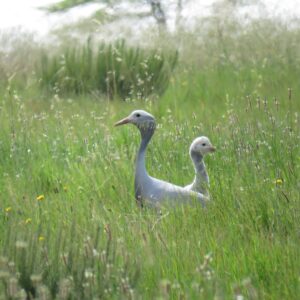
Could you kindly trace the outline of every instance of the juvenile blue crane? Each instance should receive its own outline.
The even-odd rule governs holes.
[[[155,206],[157,206],[164,202],[180,204],[191,203],[193,199],[197,199],[204,207],[207,199],[208,200],[206,196],[200,193],[188,190],[182,187],[149,176],[145,166],[145,155],[147,146],[155,132],[156,126],[155,118],[148,112],[141,110],[137,110],[132,112],[129,116],[121,120],[114,125],[117,126],[130,123],[135,125],[139,130],[141,134],[141,141],[137,156],[135,170],[135,196],[137,201]]]
[[[202,136],[195,139],[192,143],[189,151],[191,159],[194,165],[195,172],[195,176],[193,182],[185,187],[185,189],[195,191],[200,193],[208,197],[210,196],[208,191],[209,185],[209,178],[204,161],[204,156],[209,153],[215,152],[216,148],[212,144],[208,137]]]

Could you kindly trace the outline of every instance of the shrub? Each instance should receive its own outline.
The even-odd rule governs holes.
[[[62,54],[57,54],[51,57],[48,53],[43,53],[38,70],[41,85],[49,90],[61,94],[69,93],[80,94],[94,92],[99,92],[106,95],[110,99],[117,97],[124,99],[131,97],[144,98],[154,95],[159,95],[163,94],[167,87],[169,82],[170,76],[177,62],[177,51],[167,55],[159,50],[147,50],[137,47],[128,47],[123,40],[107,45],[103,43],[96,48],[89,39],[85,45],[81,46],[68,47],[64,49]]]

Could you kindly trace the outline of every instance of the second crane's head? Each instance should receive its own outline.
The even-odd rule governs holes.
[[[155,128],[155,120],[154,116],[147,112],[143,110],[135,110],[127,117],[115,123],[115,126],[118,126],[130,123],[135,125],[140,129],[142,133],[148,131],[153,131]]]
[[[203,136],[196,138],[192,143],[190,147],[190,154],[199,154],[202,156],[203,156],[208,153],[215,152],[216,148],[215,148],[207,137]]]

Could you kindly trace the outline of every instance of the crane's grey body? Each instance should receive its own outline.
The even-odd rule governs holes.
[[[145,155],[147,146],[155,130],[155,120],[153,116],[144,111],[139,110],[131,113],[130,116],[116,123],[116,125],[120,125],[128,123],[132,123],[136,125],[140,131],[141,135],[141,142],[136,161],[135,174],[135,196],[138,201],[155,206],[160,204],[163,202],[167,202],[171,204],[176,203],[191,203],[196,198],[203,206],[205,205],[206,197],[200,193],[188,190],[184,188],[152,177],[148,175],[145,165]]]
[[[190,147],[190,156],[193,162],[195,171],[195,176],[193,182],[185,187],[185,189],[195,191],[200,193],[208,197],[210,196],[208,191],[209,185],[209,178],[203,158],[205,154],[215,151],[215,147],[213,147],[211,143],[207,137],[199,137],[194,140]]]

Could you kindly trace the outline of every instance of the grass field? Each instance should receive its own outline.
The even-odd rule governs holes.
[[[231,58],[224,63],[216,60],[212,52],[211,63],[185,64],[181,60],[164,95],[155,101],[110,101],[90,95],[43,95],[37,87],[18,88],[13,79],[6,82],[0,96],[0,174],[1,210],[0,231],[1,235],[0,294],[3,299],[27,299],[25,295],[45,299],[298,299],[300,292],[300,201],[299,196],[300,154],[299,147],[300,77],[299,58],[293,55],[299,46],[290,42],[286,33],[278,53],[259,44],[259,48],[241,50],[228,42],[237,59]],[[210,192],[213,199],[206,209],[196,206],[187,206],[169,210],[163,208],[160,214],[150,209],[139,209],[135,202],[133,188],[135,156],[140,139],[137,129],[132,126],[114,128],[113,124],[137,108],[147,110],[156,116],[158,127],[147,153],[147,167],[151,175],[180,185],[189,184],[193,178],[193,169],[188,153],[189,145],[196,136],[207,135],[218,149],[206,159],[211,185]],[[198,51],[201,57],[209,56],[209,48]]]

